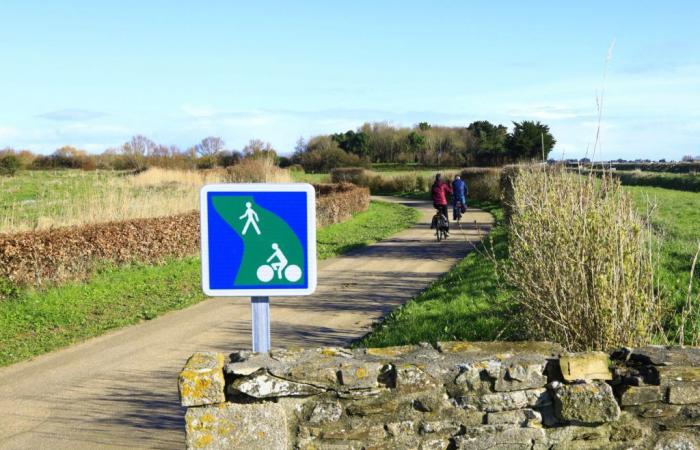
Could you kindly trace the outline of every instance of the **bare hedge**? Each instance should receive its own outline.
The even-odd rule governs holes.
[[[82,279],[90,273],[98,261],[115,263],[120,265],[138,261],[150,263],[157,263],[171,257],[182,257],[197,253],[199,246],[199,212],[193,212],[173,216],[96,224],[6,235],[0,235],[0,278],[4,278],[17,285],[41,285],[47,282]]]
[[[369,189],[364,187],[360,187],[349,183],[341,183],[337,184],[319,184],[315,186],[317,196],[316,213],[318,226],[323,226],[343,221],[348,219],[354,214],[359,212],[366,211],[369,207],[370,198]]]
[[[199,212],[194,212],[164,217],[122,221],[13,234],[0,234],[0,281],[7,280],[13,285],[31,285],[38,286],[48,283],[85,279],[100,263],[111,263],[121,265],[137,262],[156,264],[168,259],[196,255],[199,251]],[[369,206],[369,189],[348,184],[316,185],[317,199],[317,225],[322,226],[339,222],[349,218],[355,213],[367,210]]]

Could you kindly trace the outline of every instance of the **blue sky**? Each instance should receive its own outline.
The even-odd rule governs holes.
[[[605,61],[611,42],[615,42],[605,84],[600,155],[604,158],[680,159],[684,154],[700,154],[700,1],[563,2],[559,1],[355,1],[351,2],[185,1],[1,1],[0,12],[0,147],[28,148],[46,154],[67,143],[95,152],[124,143],[132,134],[144,134],[158,142],[186,147],[211,134],[223,137],[230,148],[240,149],[252,137],[269,141],[282,153],[290,152],[299,137],[354,128],[366,121],[384,121],[407,126],[421,121],[460,126],[481,119],[507,124],[529,118],[549,124],[558,142],[553,155],[579,158],[592,151],[597,123],[596,98],[602,86]]]

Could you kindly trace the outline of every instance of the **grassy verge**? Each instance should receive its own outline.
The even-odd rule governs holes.
[[[518,332],[510,311],[512,305],[507,292],[500,288],[495,276],[493,261],[484,253],[492,245],[498,259],[505,258],[507,253],[507,234],[502,219],[502,211],[497,204],[482,203],[474,205],[492,213],[498,222],[491,232],[490,238],[453,267],[452,270],[436,281],[414,299],[394,311],[368,335],[356,344],[362,347],[378,347],[444,340],[486,340],[516,338]]]
[[[419,214],[417,210],[396,204],[372,201],[369,211],[355,215],[352,220],[327,227],[317,232],[318,258],[326,259],[359,247],[365,246],[407,228],[418,220]]]
[[[205,299],[201,292],[199,257],[172,260],[159,266],[135,265],[124,267],[106,267],[98,271],[87,282],[67,284],[40,290],[29,289],[20,291],[11,299],[0,301],[0,366],[11,364],[103,333],[110,330],[154,318],[166,312],[187,307]],[[372,202],[368,211],[355,215],[350,221],[318,229],[318,255],[321,260],[384,238],[411,225],[417,219],[417,212],[402,205]]]
[[[390,314],[356,345],[365,347],[398,345],[456,339],[472,340],[517,339],[522,337],[512,313],[512,304],[507,291],[498,284],[492,261],[484,253],[484,245],[481,245],[418,296]],[[700,194],[652,187],[628,187],[640,211],[646,211],[648,200],[653,201],[657,206],[654,217],[654,228],[663,236],[658,277],[663,297],[670,307],[679,311],[686,298],[691,263],[700,238]],[[507,258],[507,231],[502,222],[502,210],[494,205],[474,202],[469,204],[484,208],[496,216],[497,222],[490,235],[497,258]],[[700,296],[700,274],[697,270],[693,295]],[[675,332],[676,322],[667,324],[671,332]],[[412,197],[416,194],[404,194]]]

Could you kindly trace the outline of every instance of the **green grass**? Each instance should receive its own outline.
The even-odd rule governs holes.
[[[507,235],[505,226],[502,222],[502,210],[495,204],[482,203],[478,206],[492,213],[498,222],[490,234],[490,238],[453,267],[448,273],[433,283],[414,299],[392,312],[373,332],[355,344],[362,347],[378,347],[444,340],[487,340],[517,338],[518,332],[516,323],[511,313],[512,304],[509,300],[508,292],[500,287],[495,277],[493,261],[485,254],[492,249],[499,260],[507,256]]]
[[[330,174],[326,173],[307,173],[296,171],[292,171],[291,174],[292,180],[295,182],[301,182],[313,184],[327,183],[331,182],[330,178]]]
[[[686,300],[687,292],[692,261],[700,241],[700,193],[679,191],[654,187],[628,187],[640,211],[646,210],[649,202],[656,205],[652,220],[653,226],[662,237],[662,244],[660,256],[659,281],[663,295],[670,305],[678,310]],[[700,297],[700,269],[696,269],[693,293]]]
[[[7,365],[102,334],[106,331],[154,318],[166,312],[187,307],[205,299],[201,292],[199,257],[170,261],[158,266],[134,265],[123,267],[104,267],[91,276],[87,282],[76,282],[39,290],[31,289],[21,290],[10,298],[0,302],[0,366]],[[372,202],[369,211],[357,214],[351,220],[319,229],[317,234],[319,259],[325,259],[384,238],[413,224],[418,214],[415,210],[396,204]]]
[[[484,253],[485,244],[491,249],[491,243],[487,242],[455,265],[452,270],[431,285],[415,298],[393,312],[369,334],[355,345],[366,347],[399,345],[442,340],[470,340],[521,339],[523,334],[518,328],[507,290],[498,284],[492,261]],[[647,199],[654,201],[657,205],[653,221],[654,228],[663,238],[660,254],[659,281],[662,295],[665,301],[678,310],[685,301],[692,260],[700,239],[700,193],[687,192],[651,187],[627,187],[640,211],[646,211]],[[507,256],[507,230],[500,220],[503,211],[493,205],[477,204],[497,217],[497,223],[490,235],[496,256],[501,259]],[[694,294],[700,296],[700,270],[696,270]],[[673,334],[677,325],[676,317],[667,325]]]
[[[317,234],[318,255],[320,259],[329,258],[356,248],[364,246],[409,227],[418,220],[419,214],[417,210],[396,204],[371,201],[370,210],[353,216],[353,220],[341,223],[321,229]]]

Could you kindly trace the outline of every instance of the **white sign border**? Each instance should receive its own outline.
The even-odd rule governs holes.
[[[316,226],[316,213],[315,190],[313,186],[307,183],[231,183],[229,184],[208,184],[203,186],[200,191],[200,224],[202,289],[206,296],[215,297],[292,296],[303,296],[313,294],[317,286]],[[307,196],[307,214],[308,280],[308,287],[301,289],[210,289],[209,263],[208,208],[207,196],[211,192],[305,192]]]

